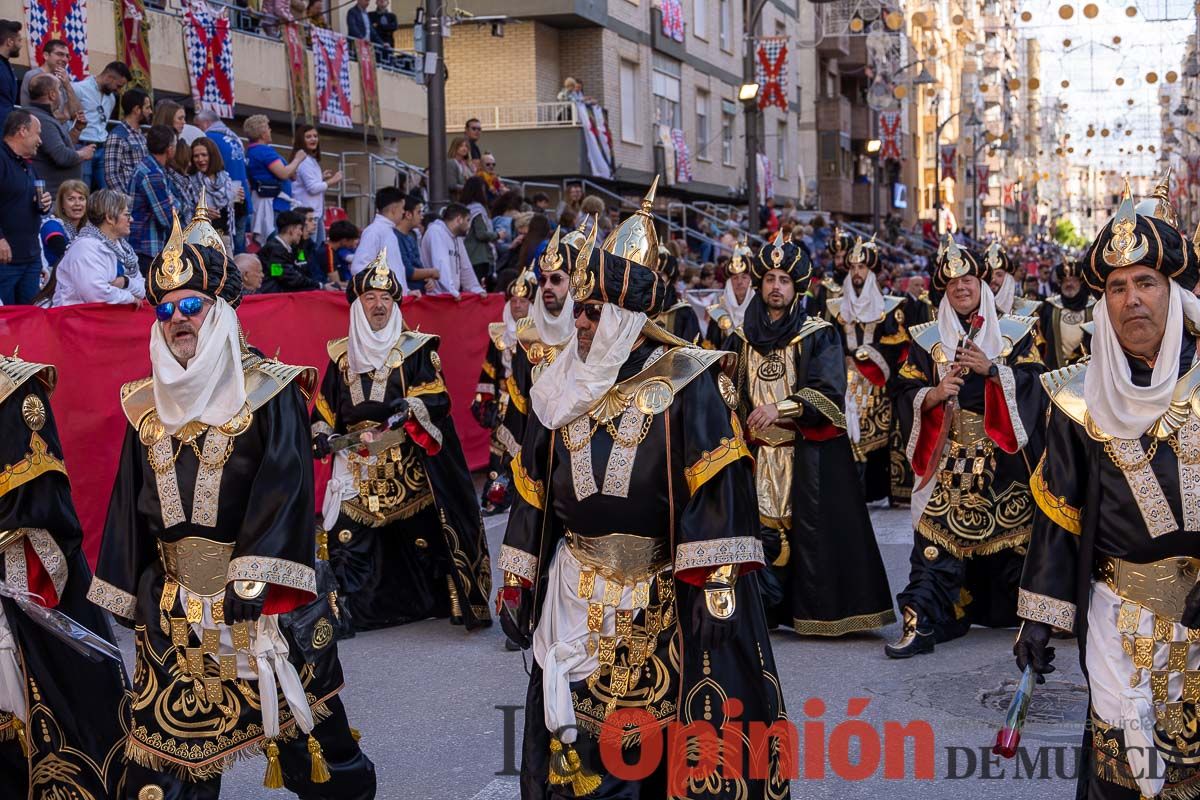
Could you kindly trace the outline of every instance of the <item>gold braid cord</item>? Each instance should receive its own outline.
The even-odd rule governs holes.
[[[1057,525],[1067,531],[1077,535],[1081,534],[1081,510],[1070,506],[1064,498],[1054,495],[1050,490],[1046,482],[1044,474],[1046,456],[1044,453],[1030,480],[1030,490],[1037,505],[1048,518]]]
[[[847,428],[844,412],[830,399],[811,387],[805,387],[796,394],[798,398],[812,406],[818,412],[827,418],[834,426],[843,429]]]

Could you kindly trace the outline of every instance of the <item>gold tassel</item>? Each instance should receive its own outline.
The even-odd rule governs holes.
[[[267,761],[267,767],[263,782],[264,787],[270,789],[278,789],[283,788],[283,783],[281,767],[279,756],[279,749],[275,741],[269,740],[266,745],[265,750]]]
[[[323,753],[320,743],[311,734],[308,738],[307,746],[311,761],[311,767],[310,778],[313,783],[318,784],[325,783],[329,781],[331,777]]]
[[[317,559],[324,561],[329,561],[328,540],[328,533],[319,527],[316,534],[317,548]]]
[[[601,777],[582,768],[581,760],[576,750],[569,745],[564,745],[557,737],[552,737],[550,745],[551,755],[549,769],[549,783],[557,785],[570,784],[576,797],[583,797],[595,791],[601,784]]]
[[[13,727],[23,755],[27,760],[30,756],[30,746],[27,729],[22,721],[14,716],[13,721]]]

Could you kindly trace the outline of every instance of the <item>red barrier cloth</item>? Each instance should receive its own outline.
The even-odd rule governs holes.
[[[25,306],[0,307],[0,352],[11,355],[18,345],[20,358],[55,365],[59,382],[52,401],[72,486],[72,494],[84,531],[84,550],[94,565],[122,443],[128,425],[119,403],[121,384],[149,376],[149,332],[154,319],[153,308],[88,304],[47,310]],[[496,294],[483,298],[465,293],[459,302],[446,296],[405,300],[402,307],[407,327],[442,336],[439,352],[457,429],[471,469],[483,468],[488,460],[488,434],[471,418],[470,407],[488,341],[487,324],[501,318],[504,296]],[[344,295],[324,291],[247,297],[237,312],[249,342],[267,355],[291,364],[316,367],[323,375],[328,363],[325,342],[348,333],[348,305]],[[327,468],[317,470],[317,504],[321,504]]]

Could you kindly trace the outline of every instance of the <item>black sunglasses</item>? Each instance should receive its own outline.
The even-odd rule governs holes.
[[[586,315],[589,321],[596,323],[600,322],[602,311],[602,305],[586,303],[573,305],[573,315],[576,320],[582,315]]]
[[[555,285],[560,285],[566,282],[566,276],[557,271],[553,273],[542,273],[538,278],[538,286],[545,286],[547,283]]]

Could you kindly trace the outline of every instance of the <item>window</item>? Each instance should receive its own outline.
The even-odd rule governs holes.
[[[786,121],[780,121],[777,123],[776,144],[776,177],[779,179],[785,179],[787,175],[787,159],[788,127]]]
[[[621,59],[619,75],[620,84],[621,122],[621,137],[623,141],[631,143],[638,143],[640,126],[637,99],[637,64]]]
[[[718,0],[719,4],[719,45],[722,50],[729,52],[733,50],[732,43],[733,29],[732,6],[731,0]]]
[[[734,166],[734,153],[735,105],[728,101],[723,101],[721,123],[722,155],[722,163],[727,166]]]
[[[681,67],[680,62],[655,53],[653,64],[652,89],[655,99],[655,110],[656,122],[672,129],[682,128],[682,121],[680,104],[681,88]]]
[[[708,0],[693,0],[693,23],[692,30],[696,38],[707,41],[709,38],[708,19],[709,15],[709,4]]]
[[[710,94],[703,90],[697,90],[696,95],[695,125],[696,129],[696,138],[697,158],[704,160],[710,160],[708,148],[710,138],[709,115]]]

